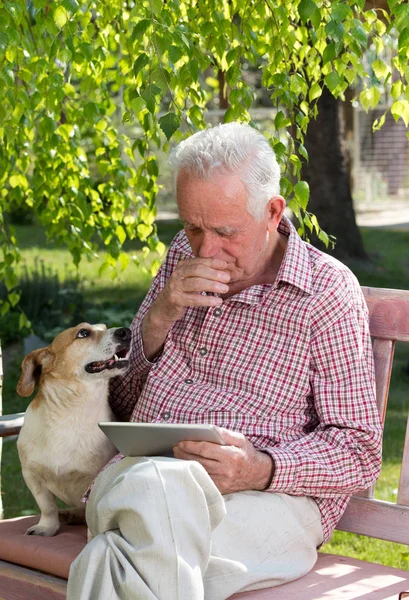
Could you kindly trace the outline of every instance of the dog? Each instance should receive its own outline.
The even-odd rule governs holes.
[[[127,328],[107,328],[103,324],[93,325],[83,323],[59,333],[49,347],[31,351],[22,362],[22,373],[17,386],[18,395],[29,397],[38,385],[38,392],[28,406],[17,444],[24,480],[38,504],[41,514],[38,524],[27,529],[26,535],[54,536],[60,528],[60,518],[67,523],[85,522],[85,507],[81,500],[88,487],[99,472],[117,452],[115,448],[98,426],[98,422],[115,420],[108,402],[109,379],[124,373],[129,366],[129,357],[131,345],[131,331]],[[73,508],[69,511],[58,511],[56,497]]]

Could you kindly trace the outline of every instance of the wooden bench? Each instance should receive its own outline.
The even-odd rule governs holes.
[[[70,563],[86,543],[85,526],[63,527],[62,533],[52,538],[41,538],[23,535],[24,531],[36,518],[31,516],[0,522],[0,600],[61,600],[65,598],[66,583]],[[400,592],[409,589],[409,572],[345,557],[320,553],[315,568],[302,579],[276,588],[238,594],[231,598],[237,600],[351,600],[355,599],[386,600],[397,599]],[[383,420],[385,416],[394,351],[395,341],[409,342],[409,291],[380,289],[364,287],[363,291],[369,308],[371,333],[375,360],[377,404]],[[392,503],[373,499],[373,487],[352,498],[337,528],[346,531],[409,545],[409,429],[407,425],[397,503]],[[23,415],[15,415],[0,419],[0,436],[15,435],[21,427]]]

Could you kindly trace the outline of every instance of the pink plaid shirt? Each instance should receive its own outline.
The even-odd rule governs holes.
[[[126,374],[111,381],[111,405],[115,413],[123,419],[144,422],[209,423],[242,432],[257,449],[268,452],[274,460],[275,472],[268,491],[313,497],[321,511],[324,541],[328,539],[346,506],[351,494],[374,483],[381,466],[381,425],[376,405],[372,349],[368,329],[366,304],[355,276],[344,265],[301,240],[289,220],[283,217],[278,230],[288,237],[288,245],[275,283],[252,286],[225,300],[220,307],[210,308],[193,307],[187,309],[185,316],[174,324],[168,335],[162,352],[153,363],[144,356],[141,334],[142,319],[168,279],[180,259],[193,256],[184,231],[177,235],[132,324],[133,344],[130,368]]]

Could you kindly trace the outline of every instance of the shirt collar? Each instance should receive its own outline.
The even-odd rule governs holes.
[[[288,237],[287,247],[279,270],[275,284],[276,286],[280,282],[286,282],[299,288],[309,294],[313,294],[312,270],[307,245],[300,237],[291,221],[285,216],[283,216],[278,227],[278,232]]]

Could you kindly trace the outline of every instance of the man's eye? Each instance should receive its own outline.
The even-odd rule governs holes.
[[[80,329],[77,335],[77,338],[84,338],[90,336],[91,332],[89,330],[85,329]]]

